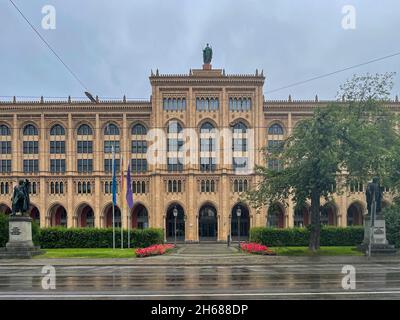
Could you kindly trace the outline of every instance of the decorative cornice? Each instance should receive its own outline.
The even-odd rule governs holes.
[[[70,103],[51,101],[46,101],[42,103],[35,101],[26,101],[13,103],[0,101],[0,113],[23,111],[29,111],[44,112],[48,111],[57,112],[62,112],[64,113],[69,111],[74,112],[87,112],[122,111],[126,112],[129,111],[151,113],[152,109],[152,105],[150,101],[129,102],[113,101],[102,101],[95,104],[90,102],[76,101]]]

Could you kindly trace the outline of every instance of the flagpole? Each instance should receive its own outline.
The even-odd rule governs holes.
[[[129,208],[127,208],[128,224],[128,248],[130,248],[130,239],[131,223],[131,217],[130,215]]]
[[[123,182],[124,174],[123,160],[123,156],[121,153],[121,161],[120,165],[121,175],[121,180],[120,185],[121,183],[120,194],[121,192],[120,199],[121,201],[120,206],[121,206],[120,210],[121,228],[121,249],[125,248],[124,247],[123,242],[124,239],[123,234],[123,196],[123,186],[124,186]]]
[[[131,167],[131,163],[129,159],[128,164],[127,174],[126,181],[126,190],[127,188],[126,195],[127,211],[127,215],[128,227],[127,225],[128,233],[128,248],[130,248],[131,230],[131,215],[133,207],[133,203],[132,184],[130,171]]]
[[[112,207],[112,219],[113,237],[113,249],[115,249],[115,212],[114,195],[114,191],[116,187],[115,185],[114,187],[115,182],[116,182],[114,178],[115,172],[115,152],[113,144],[112,146],[112,167],[113,177],[112,181],[113,187],[112,198],[113,196]]]

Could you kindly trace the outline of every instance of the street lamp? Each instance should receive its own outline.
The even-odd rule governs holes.
[[[238,245],[240,251],[240,222],[241,212],[242,214],[241,209],[239,205],[236,212],[237,216],[238,224]]]
[[[178,211],[176,207],[176,205],[173,210],[174,222],[174,243],[176,247],[177,237],[177,221]]]

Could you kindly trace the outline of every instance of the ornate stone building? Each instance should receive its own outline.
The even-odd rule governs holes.
[[[0,212],[10,213],[10,203],[13,187],[22,176],[31,180],[31,216],[40,222],[40,226],[93,227],[103,228],[112,225],[111,148],[115,147],[118,171],[122,163],[126,174],[126,165],[130,159],[135,207],[129,211],[125,200],[116,210],[116,225],[127,227],[129,220],[133,228],[159,227],[165,229],[166,239],[174,236],[174,209],[177,213],[177,233],[179,238],[188,241],[216,240],[225,241],[228,234],[237,235],[237,208],[241,209],[240,228],[242,236],[248,236],[250,226],[290,227],[308,225],[309,219],[308,207],[296,209],[290,200],[287,207],[280,203],[258,211],[240,202],[240,194],[257,182],[253,172],[239,169],[250,168],[255,164],[265,164],[260,148],[274,146],[286,137],[299,120],[310,115],[315,107],[326,105],[327,101],[295,101],[290,98],[286,101],[267,101],[263,94],[265,77],[262,72],[249,75],[230,75],[207,64],[202,69],[192,70],[185,75],[150,74],[152,93],[149,101],[130,101],[124,98],[118,101],[55,101],[1,101],[0,106]],[[326,224],[341,226],[362,224],[366,208],[363,185],[355,184],[346,193],[335,196],[334,201],[325,204],[321,220]],[[194,134],[199,150],[188,163],[180,160],[193,157],[191,149],[182,151],[181,147],[194,138],[183,132],[188,129]],[[149,153],[155,140],[159,143],[153,156],[166,160],[158,162],[150,159]],[[154,138],[154,130],[166,134],[160,139]],[[267,166],[280,167],[278,162],[269,159]],[[394,108],[400,107],[398,100],[389,104]]]

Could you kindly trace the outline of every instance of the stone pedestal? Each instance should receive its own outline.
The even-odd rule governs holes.
[[[370,240],[371,242],[371,255],[384,254],[395,254],[396,252],[394,245],[390,245],[386,237],[386,228],[385,219],[383,215],[378,215],[375,220],[374,226],[371,230],[371,222],[369,216],[365,217],[364,222],[364,238],[363,243],[358,247],[362,250],[366,252],[369,248]],[[370,233],[372,229],[372,237]]]
[[[43,253],[40,249],[40,247],[35,247],[32,241],[32,220],[30,217],[18,216],[13,216],[9,218],[9,241],[6,245],[6,247],[0,249],[0,258],[6,258],[10,259],[15,258],[30,258],[35,255]]]

